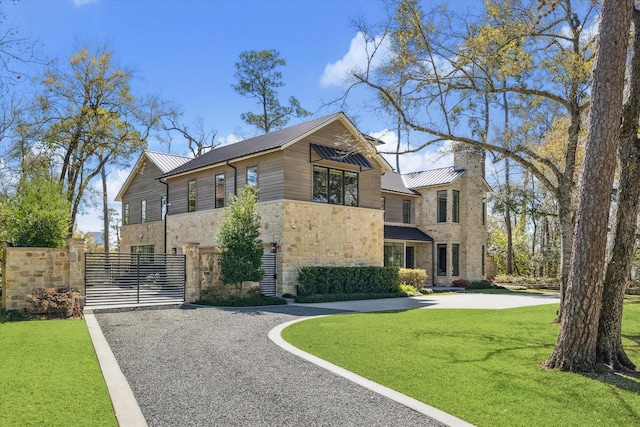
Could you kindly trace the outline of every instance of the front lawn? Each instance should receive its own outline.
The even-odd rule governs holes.
[[[118,425],[86,325],[83,320],[50,320],[0,323],[0,426],[114,426]]]
[[[639,379],[609,375],[593,378],[571,373],[545,371],[539,366],[551,353],[558,334],[558,325],[552,324],[558,305],[539,306],[504,310],[474,310],[462,309],[414,310],[399,312],[338,315],[304,321],[290,326],[283,331],[283,338],[297,347],[372,380],[480,426],[619,426],[640,425],[640,383]],[[640,364],[640,304],[627,303],[625,308],[623,329],[626,349],[636,364]]]

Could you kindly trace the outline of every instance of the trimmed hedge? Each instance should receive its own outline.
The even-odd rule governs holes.
[[[295,303],[318,303],[327,302],[350,301],[358,300],[381,299],[387,298],[408,297],[409,295],[404,292],[397,292],[395,293],[385,293],[381,294],[375,293],[332,294],[317,294],[306,296],[295,296]]]
[[[400,282],[398,268],[392,267],[363,266],[349,267],[334,267],[312,266],[300,268],[299,277],[298,296],[305,296],[320,294],[343,294],[364,293],[368,294],[375,293],[394,293],[399,291]]]

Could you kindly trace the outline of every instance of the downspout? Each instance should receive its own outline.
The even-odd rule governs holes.
[[[167,254],[167,218],[169,211],[169,197],[168,184],[167,182],[160,179],[158,179],[159,182],[165,185],[166,189],[165,191],[166,207],[166,211],[164,219],[163,217],[164,227],[164,253]]]
[[[237,195],[237,168],[230,163],[229,160],[227,160],[226,165],[234,169],[234,195]]]

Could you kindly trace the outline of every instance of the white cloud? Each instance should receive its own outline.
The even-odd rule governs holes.
[[[373,54],[373,58],[371,66],[375,68],[387,57],[389,49],[389,44],[388,39],[382,39],[381,36],[376,37],[374,41],[367,41],[363,33],[358,31],[351,41],[348,52],[340,59],[333,63],[327,64],[320,79],[320,83],[322,87],[341,86],[348,79],[351,71],[358,69],[362,69],[366,67],[369,56]],[[374,55],[374,50],[377,45],[377,50]]]
[[[221,146],[232,144],[238,142],[242,140],[242,138],[232,133],[226,136],[218,138],[217,143],[218,141],[220,147]]]
[[[450,141],[447,141],[440,145],[425,148],[419,152],[402,154],[400,156],[400,171],[403,173],[415,172],[439,168],[453,166],[453,155]],[[377,147],[379,152],[392,152],[396,150],[397,140],[396,134],[392,131],[388,129],[370,133],[370,135],[381,140],[385,143]],[[395,170],[396,162],[395,154],[383,154],[383,156]]]

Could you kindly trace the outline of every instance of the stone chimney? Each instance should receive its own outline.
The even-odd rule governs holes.
[[[453,143],[454,161],[454,167],[456,170],[463,169],[472,175],[485,177],[485,161],[486,155],[485,151],[478,147],[462,143]]]

